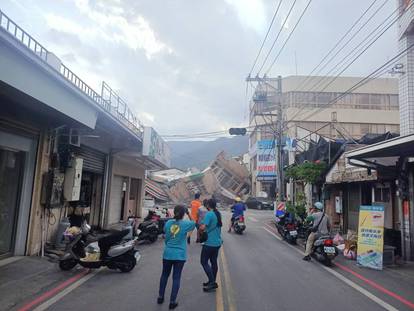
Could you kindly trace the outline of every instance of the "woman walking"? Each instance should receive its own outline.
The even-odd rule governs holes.
[[[209,211],[206,214],[202,222],[200,227],[201,235],[203,235],[203,232],[207,233],[207,240],[203,244],[200,260],[202,266],[208,278],[208,282],[203,283],[203,288],[205,292],[213,291],[218,288],[218,284],[216,282],[216,278],[218,270],[218,265],[217,260],[220,248],[222,244],[221,232],[222,222],[222,218],[220,213],[217,209],[216,205],[216,201],[213,199],[209,199],[207,203],[207,207]]]
[[[178,305],[176,300],[180,286],[181,275],[187,256],[187,246],[186,241],[187,233],[195,229],[195,222],[191,220],[189,213],[186,207],[178,205],[174,209],[174,219],[168,221],[165,225],[165,246],[163,256],[163,267],[162,274],[160,279],[159,296],[157,300],[158,304],[162,304],[164,301],[164,297],[166,286],[172,269],[173,271],[173,281],[169,307],[169,309],[175,309]],[[190,220],[182,220],[186,213]]]

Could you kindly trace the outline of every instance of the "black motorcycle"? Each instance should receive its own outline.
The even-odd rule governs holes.
[[[137,232],[138,240],[141,241],[148,241],[149,243],[153,243],[157,241],[161,229],[160,228],[158,221],[151,220],[147,220],[139,224]]]
[[[78,233],[67,235],[65,237],[69,242],[66,247],[66,252],[59,260],[59,268],[65,271],[70,270],[78,264],[86,268],[99,268],[106,265],[109,269],[118,269],[122,272],[129,272],[135,267],[137,260],[140,256],[139,252],[135,249],[135,240],[126,241],[122,239],[129,233],[129,230],[113,231],[102,237],[96,238],[89,233],[90,229],[89,225],[83,224]]]
[[[294,219],[289,221],[285,215],[279,217],[276,221],[275,225],[279,233],[282,237],[285,240],[290,244],[296,244],[297,242],[298,233],[297,229],[296,222]]]

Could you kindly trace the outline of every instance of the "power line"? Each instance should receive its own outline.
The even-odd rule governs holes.
[[[315,111],[314,111],[309,115],[300,121],[305,121],[314,115],[325,109],[329,106],[333,104],[345,96],[352,93],[355,90],[364,85],[373,79],[375,79],[374,77],[380,73],[384,71],[384,69],[392,63],[397,60],[403,55],[409,51],[410,49],[414,47],[414,43],[399,53],[391,59],[372,72],[367,76],[358,82],[346,91],[331,101],[326,104],[325,107],[322,107]],[[288,121],[287,123],[291,122],[292,121]]]
[[[363,54],[370,47],[389,29],[399,20],[398,12],[398,8],[390,14],[386,19],[381,22],[379,26],[372,31],[355,47],[345,56],[323,77],[315,84],[313,86],[310,90],[316,89],[327,77],[330,74],[346,60],[347,60],[350,55],[358,54],[362,49],[362,53],[357,56],[352,63],[347,66],[345,70]],[[384,24],[391,20],[396,11],[398,15],[388,24],[384,26]],[[379,30],[380,33],[378,34],[375,33]],[[373,35],[374,38],[369,38]]]
[[[306,6],[302,12],[294,27],[290,33],[274,59],[270,66],[266,72],[266,74],[269,73],[275,63],[284,49],[286,45],[290,39],[300,22],[310,5],[312,1],[313,0],[309,0]]]
[[[269,34],[274,22],[276,17],[278,13],[283,0],[280,0],[278,5],[273,16],[270,24],[264,39],[262,43],[258,53],[253,64],[251,69],[249,75],[253,72],[255,65],[256,65],[263,48]]]
[[[347,59],[350,55],[359,53],[340,73],[333,77],[329,83],[321,90],[318,92],[323,92],[330,85],[348,68],[363,54],[389,29],[398,21],[398,17],[389,24],[384,27],[383,29],[379,28],[390,19],[391,19],[395,12],[399,10],[398,8],[390,14],[385,20],[381,22],[379,26],[377,27],[367,36],[349,53],[338,63],[337,63],[335,67],[326,74],[332,73],[343,61]],[[326,80],[329,76],[324,76],[315,84],[314,84],[312,88],[308,90],[308,92],[316,90],[314,87],[319,86],[320,82]],[[369,40],[369,39],[373,33],[380,29],[380,32],[374,40],[370,42],[368,41],[366,45],[363,45],[365,41]],[[306,106],[306,104],[302,104],[302,109],[297,111],[291,118],[292,119],[296,118],[302,111]],[[362,51],[358,48],[362,46]]]
[[[348,30],[339,40],[329,51],[322,59],[312,70],[306,78],[301,82],[297,88],[297,89],[301,89],[303,85],[303,88],[307,83],[307,81],[312,75],[319,67],[339,45],[348,35],[362,19],[372,7],[378,0],[374,0],[369,6],[362,14],[353,24]]]
[[[297,0],[294,0],[294,1],[291,6],[287,15],[284,20],[276,37],[263,62],[257,74],[258,75],[259,75],[266,63],[277,41],[287,22],[289,17],[292,12]]]

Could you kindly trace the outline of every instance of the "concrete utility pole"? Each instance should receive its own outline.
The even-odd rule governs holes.
[[[277,186],[279,195],[277,201],[282,202],[286,201],[284,187],[283,160],[283,134],[284,130],[283,125],[283,120],[284,112],[283,107],[282,84],[282,79],[281,75],[276,78],[269,78],[265,76],[261,78],[257,76],[255,77],[249,77],[245,78],[247,82],[256,82],[263,83],[275,90],[277,102],[276,103],[277,108],[276,121],[275,128],[276,130],[274,134],[275,146],[276,170],[277,170]],[[271,83],[272,82],[276,82],[276,87]]]
[[[282,77],[278,75],[277,82],[277,92],[278,96],[277,97],[278,101],[277,126],[278,131],[277,132],[277,142],[276,140],[277,148],[277,173],[279,193],[279,202],[285,202],[284,180],[283,167],[284,163],[283,158],[283,108],[282,85]]]

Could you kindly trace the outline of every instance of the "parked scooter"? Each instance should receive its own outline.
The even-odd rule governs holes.
[[[233,228],[235,232],[236,233],[242,235],[244,231],[246,228],[246,226],[244,216],[240,216],[242,215],[238,216],[237,216],[234,221]]]
[[[157,221],[152,220],[148,220],[139,224],[137,232],[138,240],[141,241],[148,241],[149,243],[153,243],[157,241],[159,235],[161,230]]]
[[[282,237],[286,241],[291,244],[296,244],[298,235],[296,223],[294,219],[287,220],[286,214],[284,214],[277,217],[276,222],[276,227],[279,233]]]
[[[126,241],[122,239],[130,232],[129,230],[115,231],[103,237],[91,241],[90,227],[85,221],[79,229],[74,229],[65,233],[65,239],[70,241],[67,245],[65,254],[59,260],[59,268],[65,271],[70,270],[78,264],[87,268],[99,268],[106,265],[109,269],[118,269],[122,272],[129,272],[135,267],[139,253],[135,248],[135,240],[130,240]]]

